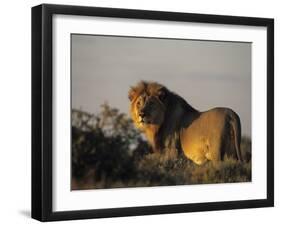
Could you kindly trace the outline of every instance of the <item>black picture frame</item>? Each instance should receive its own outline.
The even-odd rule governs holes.
[[[158,214],[203,211],[236,209],[266,207],[274,206],[274,20],[267,18],[260,18],[199,14],[153,11],[136,10],[128,9],[106,8],[74,6],[43,4],[32,8],[32,218],[42,221],[48,221],[113,217]],[[52,124],[53,95],[52,74],[52,19],[54,14],[72,15],[125,18],[170,21],[174,21],[219,24],[228,24],[267,27],[267,198],[254,200],[217,202],[186,204],[176,204],[153,206],[84,210],[79,210],[56,212],[52,210]]]

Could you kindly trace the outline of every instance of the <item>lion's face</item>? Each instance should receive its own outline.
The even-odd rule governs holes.
[[[145,129],[145,127],[151,125],[155,125],[160,126],[164,120],[165,112],[166,108],[165,101],[167,93],[166,88],[156,83],[146,83],[142,82],[135,87],[132,87],[129,93],[129,97],[131,101],[131,115],[134,122],[136,126],[140,129]]]

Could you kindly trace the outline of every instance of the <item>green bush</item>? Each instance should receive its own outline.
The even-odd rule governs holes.
[[[72,189],[112,188],[117,187],[160,186],[190,184],[221,183],[251,181],[251,140],[247,137],[242,139],[241,147],[244,158],[246,162],[240,163],[232,159],[226,159],[218,165],[214,165],[210,162],[199,167],[176,150],[167,150],[163,153],[152,153],[151,149],[141,134],[135,128],[132,122],[127,115],[121,113],[116,109],[103,104],[99,114],[95,115],[78,110],[72,110]]]

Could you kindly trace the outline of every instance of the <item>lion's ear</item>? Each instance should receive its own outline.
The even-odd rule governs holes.
[[[128,93],[128,97],[131,102],[135,97],[136,95],[136,92],[134,88],[132,87],[131,87]]]
[[[168,90],[167,89],[163,87],[163,88],[160,89],[158,93],[158,96],[161,101],[164,101],[166,98],[168,94]]]

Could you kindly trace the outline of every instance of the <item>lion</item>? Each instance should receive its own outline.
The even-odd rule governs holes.
[[[130,114],[135,126],[144,133],[154,152],[160,152],[166,149],[175,149],[183,152],[186,157],[198,165],[201,165],[209,161],[216,163],[223,161],[226,155],[236,158],[239,162],[243,161],[240,148],[241,138],[241,125],[239,116],[230,108],[217,107],[207,111],[201,112],[197,110],[187,103],[184,99],[161,84],[154,82],[141,81],[135,86],[131,87],[128,94],[130,101]]]

